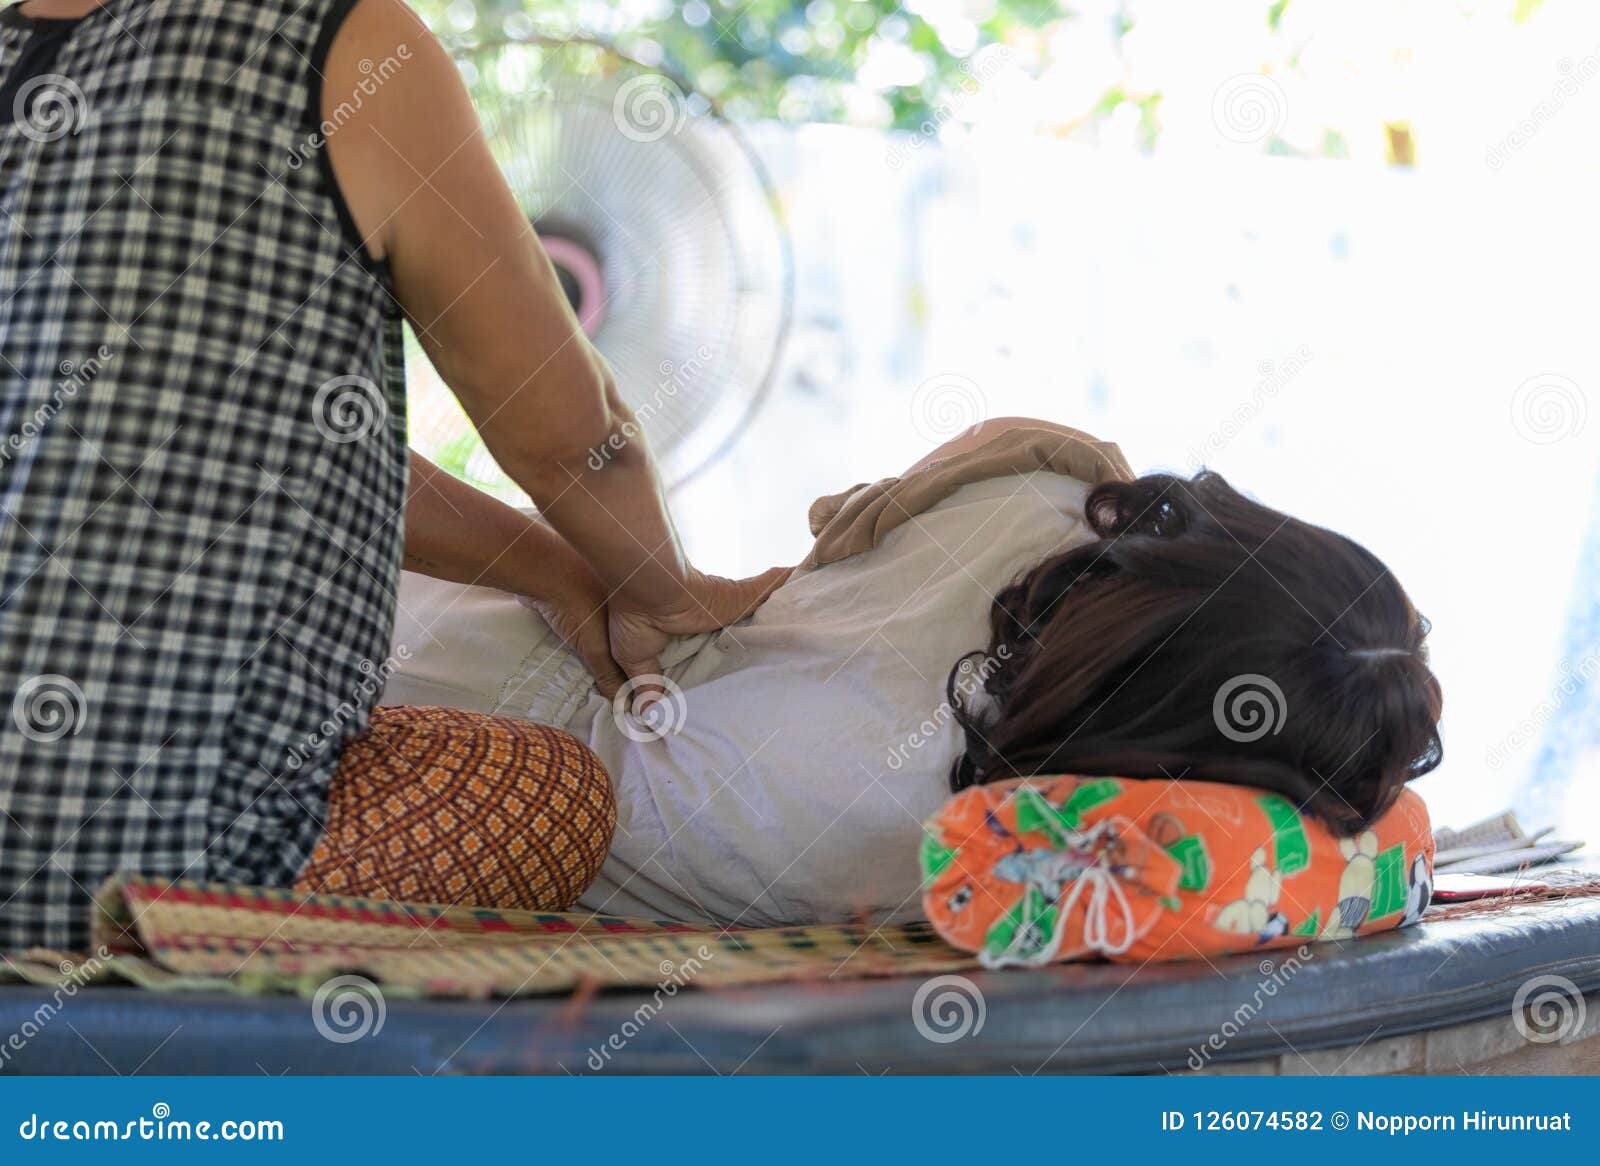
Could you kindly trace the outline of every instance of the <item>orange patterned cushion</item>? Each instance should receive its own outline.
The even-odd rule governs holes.
[[[328,829],[297,881],[296,891],[361,895],[371,898],[549,911],[568,908],[599,874],[617,819],[611,783],[596,755],[569,733],[525,721],[444,708],[386,707],[375,709],[368,732],[348,744],[330,788]]]
[[[1362,935],[1413,923],[1428,903],[1434,847],[1428,815],[1420,798],[1409,790],[1369,829],[1341,840],[1279,795],[1245,787],[1204,782],[1061,777],[1031,778],[971,788],[953,797],[927,825],[922,854],[925,911],[939,934],[957,948],[976,952],[989,967],[1099,956],[1134,962],[1198,957]]]

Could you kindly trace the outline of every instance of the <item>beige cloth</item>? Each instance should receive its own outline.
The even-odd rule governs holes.
[[[1095,485],[1105,481],[1129,481],[1135,476],[1119,446],[1074,429],[1031,427],[1010,427],[976,449],[931,462],[900,477],[892,477],[817,499],[809,509],[809,525],[817,540],[800,569],[817,568],[876,547],[889,532],[953,494],[961,486],[982,480],[1045,470]]]

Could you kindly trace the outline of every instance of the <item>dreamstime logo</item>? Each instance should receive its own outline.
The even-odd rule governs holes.
[[[79,686],[70,678],[59,674],[46,674],[33,677],[23,683],[16,692],[12,708],[13,720],[24,737],[39,743],[52,743],[80,731],[86,719],[87,708],[85,696]]]
[[[911,405],[912,423],[917,434],[929,442],[941,443],[955,437],[982,421],[987,415],[987,403],[984,393],[972,379],[955,374],[941,374],[923,382],[914,392]]]
[[[958,704],[963,707],[986,688],[988,681],[1013,654],[1009,645],[1000,644],[992,656],[975,654],[962,659],[957,666],[952,685]],[[886,757],[887,768],[894,771],[902,769],[914,753],[930,742],[938,739],[945,727],[956,717],[956,707],[947,696],[934,711],[908,734],[904,740],[890,749]]]
[[[681,688],[668,677],[654,673],[630,678],[613,698],[613,718],[619,730],[633,741],[644,743],[660,740],[681,730],[687,719],[687,700]],[[633,711],[633,699],[640,688],[648,686],[663,690],[646,708],[638,712]]]
[[[1202,1070],[1216,1054],[1222,1052],[1236,1035],[1245,1029],[1265,1007],[1314,956],[1311,946],[1303,944],[1293,954],[1279,961],[1267,957],[1258,962],[1260,978],[1251,997],[1241,1003],[1203,1043],[1188,1050],[1187,1067],[1196,1072]]]
[[[647,73],[631,78],[620,86],[613,99],[613,120],[624,136],[635,142],[646,143],[654,142],[679,131],[686,122],[688,114],[686,98],[681,88],[671,79],[661,74]]]
[[[1287,119],[1287,99],[1281,87],[1270,77],[1257,73],[1241,73],[1223,82],[1214,93],[1212,104],[1212,121],[1224,138],[1237,144],[1257,144],[1267,141],[1281,131]]]
[[[389,680],[402,665],[413,658],[408,644],[397,645],[393,654],[380,663],[364,658],[356,665],[360,676],[354,681],[352,694],[340,702],[324,720],[285,755],[285,768],[290,771],[297,771],[311,758],[325,755],[330,744],[344,741],[352,726],[360,724],[367,711],[374,706]]]
[[[981,1032],[986,1019],[986,1001],[979,987],[966,977],[951,974],[935,977],[923,983],[915,993],[912,1004],[913,1022],[917,1031],[924,1039],[937,1044],[949,1044]]]
[[[1558,79],[1551,87],[1548,97],[1536,103],[1508,134],[1489,146],[1484,159],[1488,168],[1495,171],[1502,169],[1511,155],[1527,146],[1543,127],[1556,117],[1585,84],[1600,74],[1600,49],[1578,59],[1564,58],[1557,62]]]
[[[58,965],[60,976],[50,997],[41,1002],[0,1045],[0,1068],[8,1067],[16,1054],[21,1053],[35,1036],[62,1011],[66,1001],[76,996],[79,990],[99,977],[101,970],[114,956],[103,944],[94,955],[78,960],[61,960]]]
[[[358,70],[362,75],[348,97],[335,106],[313,132],[288,155],[287,162],[290,170],[298,170],[327,145],[327,141],[353,120],[371,98],[413,58],[409,43],[399,43],[394,53],[376,62],[370,58],[362,58],[358,63]]]
[[[25,136],[37,142],[52,142],[78,132],[87,116],[87,103],[81,88],[71,79],[59,74],[44,74],[27,80],[17,91],[13,104],[13,120]]]
[[[313,1024],[319,1034],[329,1041],[338,1044],[349,1044],[382,1031],[386,1018],[386,1001],[379,987],[369,979],[358,975],[343,975],[328,980],[317,989],[312,1000]]]
[[[1189,451],[1189,466],[1196,472],[1205,465],[1210,455],[1217,453],[1241,434],[1314,358],[1309,346],[1303,344],[1281,361],[1262,360],[1257,367],[1259,379],[1249,400],[1240,403],[1220,425]]]
[[[1553,444],[1581,434],[1587,419],[1587,399],[1579,385],[1570,378],[1558,374],[1544,373],[1526,379],[1513,394],[1511,406],[1512,423],[1518,434],[1528,441],[1537,444]]]
[[[1558,712],[1576,695],[1600,679],[1600,654],[1590,653],[1581,658],[1576,666],[1565,657],[1558,664],[1559,679],[1551,692],[1501,740],[1486,749],[1485,758],[1488,765],[1497,770],[1503,767],[1510,756],[1535,742]]]
[[[61,360],[57,369],[60,377],[47,399],[39,403],[21,422],[16,431],[10,434],[0,445],[0,464],[10,462],[28,446],[83,389],[97,378],[111,359],[116,355],[116,351],[107,345],[100,345],[93,356],[83,361]]]
[[[1286,718],[1286,699],[1280,687],[1268,677],[1260,674],[1241,674],[1228,680],[1218,690],[1213,701],[1213,715],[1218,731],[1234,742],[1249,743],[1281,731]]]
[[[708,945],[700,945],[695,954],[675,963],[670,960],[660,961],[659,968],[661,978],[651,998],[644,1000],[601,1045],[590,1048],[586,1064],[597,1073],[607,1067],[614,1053],[621,1052],[662,1010],[666,1000],[673,997],[703,970],[716,954]]]
[[[1014,54],[1008,46],[996,44],[988,46],[972,57],[964,58],[960,64],[961,78],[954,88],[919,126],[916,132],[891,142],[887,156],[889,169],[898,170],[905,164],[906,154],[918,151],[937,136],[947,124],[963,116],[967,107],[978,98],[984,87],[997,75],[1011,66]]]
[[[1548,974],[1530,978],[1519,987],[1513,999],[1512,1016],[1514,1028],[1528,1041],[1541,1044],[1556,1043],[1580,1029],[1584,1023],[1586,1012],[1585,998],[1575,983],[1559,975]]]
[[[314,424],[320,433],[330,441],[342,444],[357,441],[367,436],[383,423],[388,413],[387,403],[379,386],[369,379],[358,375],[347,375],[331,379],[319,387],[312,402]]]
[[[586,463],[595,471],[603,470],[616,454],[638,438],[654,417],[685,388],[692,384],[703,375],[709,362],[714,360],[715,352],[707,345],[700,345],[693,356],[677,363],[663,359],[658,366],[659,379],[651,399],[635,407],[631,418],[626,420],[601,444],[590,449]]]

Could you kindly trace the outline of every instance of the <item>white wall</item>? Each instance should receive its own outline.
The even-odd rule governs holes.
[[[1439,822],[1459,824],[1504,807],[1536,750],[1512,747],[1497,768],[1488,761],[1551,696],[1600,434],[1600,416],[1578,424],[1600,382],[1594,327],[1600,248],[1594,169],[1518,165],[1401,172],[1374,166],[1217,152],[1147,159],[1032,139],[907,149],[872,133],[817,127],[753,132],[783,194],[801,265],[796,330],[776,393],[732,458],[681,492],[675,503],[696,560],[730,574],[797,559],[808,544],[805,509],[815,495],[898,471],[937,441],[984,415],[1035,414],[1119,440],[1137,468],[1190,468],[1196,455],[1265,502],[1357,537],[1388,563],[1434,625],[1433,660],[1446,690],[1446,766],[1420,786]],[[1514,417],[1530,393],[1554,412]],[[1582,827],[1600,836],[1600,811],[1589,801]]]

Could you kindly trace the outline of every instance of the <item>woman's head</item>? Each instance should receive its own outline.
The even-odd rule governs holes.
[[[951,778],[954,788],[1032,774],[1072,774],[1224,781],[1276,791],[1307,808],[1340,834],[1353,833],[1388,809],[1406,782],[1433,769],[1440,759],[1441,690],[1425,659],[1426,624],[1379,559],[1348,539],[1246,499],[1213,472],[1188,479],[1163,474],[1099,485],[1088,494],[1085,513],[1097,539],[1045,560],[999,594],[991,611],[991,644],[957,666],[949,680],[951,703],[967,744]]]

